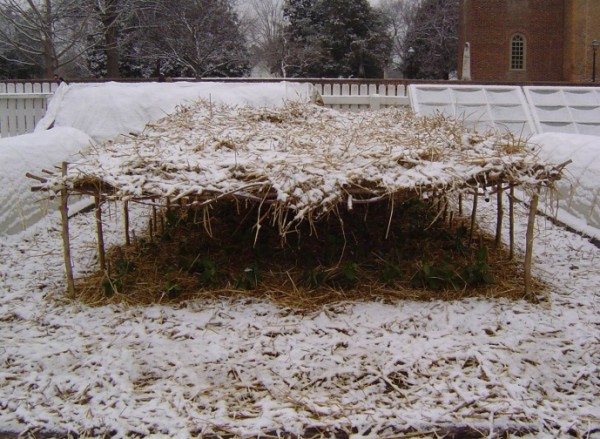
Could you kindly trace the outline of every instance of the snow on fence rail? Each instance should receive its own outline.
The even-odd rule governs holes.
[[[47,106],[47,99],[53,92],[57,88],[57,84],[49,81],[42,82],[38,81],[25,82],[21,81],[17,82],[0,82],[0,137],[6,137],[29,133],[33,131],[37,122],[42,118],[45,113]]]

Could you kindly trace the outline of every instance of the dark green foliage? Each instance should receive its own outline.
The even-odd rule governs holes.
[[[327,272],[322,269],[317,269],[311,268],[306,274],[306,280],[309,287],[315,289],[320,287],[324,285],[326,281],[327,277]]]
[[[248,291],[252,294],[277,290],[304,294],[313,292],[321,298],[342,290],[358,295],[363,287],[367,293],[381,288],[388,292],[416,289],[439,292],[445,296],[452,290],[462,297],[464,290],[495,283],[485,247],[473,248],[469,242],[469,231],[461,225],[451,229],[441,220],[434,222],[435,206],[424,201],[398,201],[391,219],[385,204],[357,204],[352,211],[339,210],[339,215],[330,215],[313,224],[302,223],[282,241],[278,228],[265,219],[261,225],[260,234],[256,235],[256,219],[266,213],[255,205],[228,203],[209,208],[211,213],[194,212],[172,205],[170,211],[162,212],[167,239],[157,237],[152,241],[140,239],[137,245],[115,252],[109,260],[109,277],[99,278],[101,291],[107,299],[121,293],[131,299],[133,289],[139,288],[141,293],[169,300],[183,300],[203,291],[235,290]],[[212,236],[208,236],[203,220],[210,217]]]
[[[465,267],[462,276],[465,283],[470,286],[476,286],[490,284],[495,284],[495,279],[488,264],[488,256],[486,247],[482,247],[477,250],[475,256],[475,262]]]
[[[384,261],[383,270],[382,268],[381,276],[383,281],[387,286],[392,285],[396,281],[402,280],[404,276],[404,272],[399,266],[392,263],[388,261]]]
[[[436,264],[426,262],[422,263],[420,270],[414,275],[411,284],[416,288],[424,288],[439,291],[437,290],[447,289],[456,290],[461,288],[462,284],[453,267],[449,258],[444,258],[444,260]]]
[[[102,287],[106,297],[111,297],[116,293],[126,293],[125,288],[128,276],[136,272],[137,268],[136,264],[121,256],[115,260],[111,269],[110,277],[105,277],[102,282]]]
[[[245,290],[251,290],[255,289],[258,285],[259,279],[259,274],[258,267],[256,263],[249,267],[246,267],[238,276],[236,280],[235,287],[236,289]]]
[[[440,290],[444,289],[457,290],[493,284],[496,282],[488,264],[487,248],[481,247],[476,250],[474,254],[475,260],[461,267],[459,264],[454,262],[447,256],[441,261],[437,262],[423,262],[419,270],[416,272],[411,281],[412,286],[418,288],[425,288],[435,290]]]
[[[165,289],[165,294],[166,292],[168,298],[171,299],[176,299],[180,297],[182,293],[182,288],[178,284],[169,280],[166,282]]]
[[[106,278],[102,281],[102,285],[103,291],[105,296],[109,298],[113,296],[117,293],[123,293],[123,284],[122,280],[118,279],[112,279]]]
[[[216,281],[217,275],[217,268],[214,262],[206,257],[201,259],[195,268],[195,273],[198,275],[201,286],[208,286],[212,285]]]
[[[117,277],[122,277],[128,274],[128,273],[136,271],[136,267],[135,263],[127,261],[127,260],[123,258],[118,258],[115,264],[116,273]]]
[[[383,17],[371,7],[367,0],[285,0],[284,13],[287,19],[286,38],[289,43],[286,60],[288,74],[292,76],[315,77],[382,77],[384,68],[387,63],[391,50],[391,40],[386,33]]]
[[[351,288],[355,286],[359,278],[359,265],[354,262],[344,262],[341,266],[339,276],[336,283],[343,288]]]

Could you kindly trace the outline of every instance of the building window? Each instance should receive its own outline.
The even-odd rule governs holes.
[[[511,38],[511,53],[510,62],[511,70],[525,70],[525,39],[523,35],[517,34]]]

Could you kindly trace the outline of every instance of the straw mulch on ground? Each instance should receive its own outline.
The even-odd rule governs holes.
[[[76,297],[90,304],[123,302],[131,304],[173,303],[188,299],[249,296],[269,299],[282,305],[297,309],[312,309],[334,302],[352,300],[450,300],[473,296],[523,298],[523,262],[510,260],[506,250],[495,248],[493,239],[477,232],[472,240],[467,220],[444,218],[437,210],[435,204],[412,199],[399,204],[391,218],[387,203],[357,206],[351,212],[341,211],[310,226],[306,222],[283,241],[276,228],[264,221],[258,236],[256,229],[257,205],[252,203],[221,203],[206,209],[173,209],[164,212],[155,235],[137,239],[132,245],[113,248],[109,251],[107,273],[99,272],[77,284]]]

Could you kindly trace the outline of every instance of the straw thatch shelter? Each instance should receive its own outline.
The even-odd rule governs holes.
[[[420,118],[403,109],[386,109],[375,112],[341,112],[306,103],[291,103],[279,109],[232,107],[201,101],[185,107],[146,128],[142,134],[127,136],[94,149],[79,161],[63,166],[63,172],[43,179],[37,189],[63,194],[65,257],[70,290],[74,288],[69,242],[66,198],[77,193],[95,197],[100,268],[103,273],[107,268],[102,231],[102,204],[107,201],[122,202],[125,209],[124,240],[130,242],[127,204],[134,202],[149,203],[155,208],[154,218],[150,218],[151,228],[158,228],[157,209],[193,209],[209,216],[208,206],[227,201],[251,203],[257,208],[252,232],[258,237],[264,224],[276,227],[282,242],[303,224],[312,227],[321,220],[362,205],[383,202],[388,206],[388,234],[395,208],[408,200],[432,200],[438,208],[434,220],[450,216],[453,209],[462,210],[462,197],[472,197],[471,234],[476,222],[478,197],[498,196],[498,227],[495,240],[500,241],[503,210],[502,194],[518,186],[531,194],[531,211],[525,259],[525,291],[530,294],[533,224],[540,187],[549,187],[561,176],[562,166],[540,163],[533,148],[521,139],[506,135],[470,132],[457,121],[441,116]],[[511,226],[511,255],[514,238]]]

